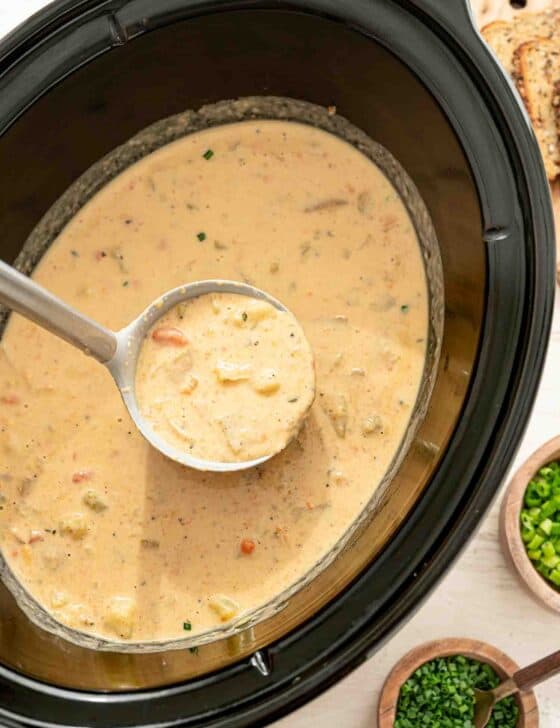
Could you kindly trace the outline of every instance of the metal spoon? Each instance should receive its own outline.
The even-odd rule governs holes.
[[[519,670],[511,677],[501,683],[493,689],[488,691],[475,690],[475,707],[474,720],[475,728],[485,728],[489,721],[494,707],[497,702],[520,691],[528,690],[540,683],[560,673],[560,650],[559,650]]]
[[[183,285],[167,292],[151,304],[133,321],[118,332],[113,332],[80,313],[27,277],[0,260],[0,302],[93,357],[108,368],[119,389],[123,400],[135,424],[145,438],[156,448],[168,457],[182,464],[199,470],[220,472],[237,471],[258,465],[269,459],[274,453],[250,461],[234,462],[221,462],[199,459],[173,447],[155,433],[140,413],[135,392],[135,379],[136,367],[141,345],[148,331],[155,322],[170,309],[183,301],[214,292],[239,294],[266,301],[281,311],[287,311],[286,307],[267,293],[248,284],[223,280],[206,280]]]

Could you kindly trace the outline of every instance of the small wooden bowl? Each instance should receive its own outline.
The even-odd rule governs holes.
[[[547,442],[532,454],[519,469],[514,476],[508,486],[502,503],[500,517],[500,538],[506,557],[510,561],[525,587],[538,601],[556,612],[560,612],[560,592],[556,591],[536,570],[527,555],[525,546],[522,540],[519,520],[524,496],[528,483],[539,469],[550,462],[560,459],[560,437],[556,437]]]
[[[378,728],[393,728],[401,685],[422,665],[435,658],[462,655],[490,665],[502,679],[506,679],[519,669],[518,665],[506,655],[496,648],[486,643],[465,638],[447,638],[426,643],[408,652],[395,666],[385,681],[378,704]],[[538,706],[533,692],[529,691],[515,695],[520,712],[517,728],[538,728],[539,724]]]

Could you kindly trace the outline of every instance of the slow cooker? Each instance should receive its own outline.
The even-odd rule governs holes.
[[[255,96],[286,97],[337,108],[338,113],[387,149],[406,170],[427,206],[440,245],[445,295],[444,328],[434,388],[424,420],[374,514],[326,570],[292,597],[280,612],[198,651],[163,649],[147,653],[106,652],[77,646],[30,623],[5,586],[0,587],[0,722],[6,726],[247,726],[267,723],[307,701],[369,657],[414,610],[453,561],[483,515],[506,472],[527,422],[546,350],[554,289],[554,237],[548,188],[538,148],[515,91],[474,29],[465,0],[58,0],[26,22],[0,44],[0,167],[2,174],[3,257],[12,263],[30,234],[62,193],[98,160],[158,119],[227,99]]]

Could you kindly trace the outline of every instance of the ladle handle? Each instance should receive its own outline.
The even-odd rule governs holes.
[[[551,654],[526,667],[519,670],[514,674],[513,678],[519,690],[528,690],[539,683],[560,673],[560,650]]]
[[[116,352],[117,342],[115,334],[72,308],[27,277],[0,260],[0,302],[75,346],[103,363],[109,361]]]

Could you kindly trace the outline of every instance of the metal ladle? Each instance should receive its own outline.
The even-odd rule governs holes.
[[[219,462],[197,458],[170,445],[155,432],[141,415],[136,398],[135,387],[136,366],[142,343],[151,326],[169,310],[181,302],[210,293],[232,293],[266,301],[280,311],[289,311],[284,305],[265,292],[248,284],[224,280],[205,280],[187,284],[168,291],[153,302],[134,320],[118,332],[113,332],[72,308],[29,278],[0,260],[0,302],[91,356],[107,367],[137,428],[151,444],[169,458],[197,470],[221,472],[228,472],[251,468],[268,460],[275,452],[249,461],[233,462]]]

